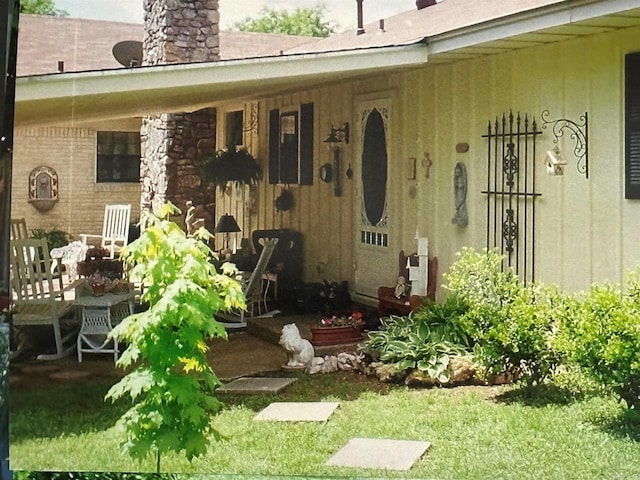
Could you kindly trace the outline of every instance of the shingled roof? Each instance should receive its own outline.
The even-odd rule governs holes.
[[[73,72],[124,68],[113,56],[112,49],[116,43],[127,40],[142,41],[144,33],[144,26],[140,24],[61,17],[30,15],[20,15],[17,64],[17,76],[23,76],[56,73],[58,69],[58,62],[63,62],[65,72]],[[282,51],[310,42],[315,42],[319,38],[287,35],[229,31],[220,31],[220,56],[222,60],[276,56]]]

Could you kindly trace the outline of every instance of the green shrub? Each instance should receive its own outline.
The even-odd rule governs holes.
[[[583,298],[576,298],[560,317],[560,332],[556,341],[559,347],[565,351],[568,358],[587,371],[603,386],[611,391],[627,404],[628,408],[640,409],[640,269],[629,275],[626,289],[622,290],[617,284],[593,285]]]
[[[56,228],[52,228],[54,229],[48,231],[43,229],[32,229],[30,234],[31,238],[39,239],[44,238],[47,240],[47,243],[50,250],[56,248],[65,246],[69,244],[69,234]]]
[[[487,368],[488,373],[498,374],[505,372],[513,373],[528,385],[540,383],[550,376],[559,363],[560,358],[551,341],[554,324],[555,311],[563,305],[563,297],[555,286],[530,284],[523,286],[510,268],[503,268],[503,256],[496,251],[479,253],[470,248],[464,248],[458,254],[458,258],[445,277],[446,283],[445,287],[465,301],[469,308],[462,323],[468,322],[468,330],[474,342],[474,355],[477,361]]]
[[[458,298],[452,297],[442,305],[432,302],[427,303],[422,309],[408,316],[392,316],[382,319],[382,326],[380,330],[369,333],[369,338],[361,345],[364,351],[370,353],[377,352],[381,362],[393,365],[397,371],[416,369],[428,373],[430,377],[444,384],[449,380],[448,366],[451,356],[465,354],[470,342],[464,327],[456,322],[463,316],[467,306]]]

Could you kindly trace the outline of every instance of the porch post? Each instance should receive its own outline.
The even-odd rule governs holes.
[[[16,66],[19,8],[19,2],[9,0],[0,2],[0,38],[4,46],[0,52],[0,94],[2,98],[0,105],[0,243],[1,247],[0,254],[0,479],[4,480],[12,478],[9,468],[8,424],[9,420],[8,406],[9,345],[10,329],[9,331],[8,305],[10,297],[9,276],[9,254],[11,203],[11,179]]]

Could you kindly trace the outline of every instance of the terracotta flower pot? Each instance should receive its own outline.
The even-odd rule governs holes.
[[[343,326],[338,327],[311,327],[312,338],[310,342],[314,345],[319,346],[342,344],[358,342],[362,339],[362,327]]]
[[[107,287],[103,284],[101,285],[92,285],[92,288],[94,296],[103,296],[105,293],[105,287]]]

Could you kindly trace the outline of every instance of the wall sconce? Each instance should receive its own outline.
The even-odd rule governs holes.
[[[345,145],[349,143],[349,123],[344,123],[341,128],[335,128],[331,126],[330,133],[324,141],[333,152],[333,163],[331,175],[333,182],[334,192],[335,196],[341,196],[341,183],[340,179],[341,175],[341,153],[339,144],[344,141]],[[321,179],[324,181],[331,181],[328,178],[329,169],[323,166],[324,171],[321,168]]]
[[[552,150],[547,151],[545,156],[544,163],[548,174],[555,176],[564,174],[564,168],[567,163],[562,154],[557,144]]]
[[[571,133],[570,138],[574,139],[576,142],[573,152],[577,159],[577,169],[579,173],[584,173],[587,180],[589,175],[588,160],[588,115],[586,111],[579,119],[583,122],[579,124],[569,119],[546,120],[546,118],[549,114],[549,110],[544,110],[541,115],[542,121],[542,128],[546,128],[548,124],[552,124],[552,132],[554,136],[554,143],[557,144],[559,139],[564,133],[564,129],[568,129]],[[545,165],[547,165],[547,157],[551,160],[551,154],[559,154],[559,150],[556,145],[556,149],[547,152],[545,159]],[[563,173],[557,173],[558,176]],[[548,172],[550,167],[547,167]]]
[[[341,128],[334,128],[332,124],[330,133],[327,137],[324,142],[330,144],[335,144],[343,142],[348,145],[350,138],[350,131],[349,122],[345,122]]]

